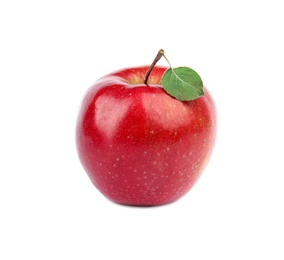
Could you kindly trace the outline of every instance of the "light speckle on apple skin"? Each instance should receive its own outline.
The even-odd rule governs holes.
[[[77,146],[82,164],[94,184],[106,197],[118,203],[132,205],[159,205],[169,203],[176,200],[189,191],[199,178],[210,156],[215,138],[216,125],[215,114],[210,112],[213,108],[209,94],[191,102],[180,102],[165,94],[163,89],[154,86],[151,90],[146,86],[138,91],[134,89],[117,88],[109,99],[109,89],[92,88],[90,92],[95,92],[94,97],[82,110],[82,116],[78,119],[77,130]],[[116,115],[109,117],[109,113]]]

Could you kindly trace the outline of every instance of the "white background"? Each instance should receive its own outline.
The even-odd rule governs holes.
[[[283,92],[284,47],[283,32],[283,0],[253,1],[201,1],[112,1],[108,0],[98,1],[10,1],[0,0],[0,159],[0,259],[103,259],[148,259],[284,259],[284,185]],[[125,67],[150,64],[160,47],[164,49],[173,66],[188,66],[193,68],[201,75],[206,86],[211,92],[217,105],[219,118],[217,143],[211,161],[198,183],[185,197],[170,205],[151,208],[139,208],[116,205],[103,197],[92,185],[78,160],[74,138],[75,123],[80,102],[87,88],[98,78],[110,72]],[[158,63],[166,65],[165,59]]]

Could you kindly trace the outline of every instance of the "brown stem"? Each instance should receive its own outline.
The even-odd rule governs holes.
[[[150,66],[145,76],[144,80],[144,84],[148,85],[147,84],[147,82],[151,72],[156,64],[164,54],[164,50],[162,49],[160,49],[158,53]]]

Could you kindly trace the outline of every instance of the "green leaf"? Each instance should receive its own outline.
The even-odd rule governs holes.
[[[204,95],[202,78],[201,80],[200,76],[195,71],[190,68],[186,67],[180,67],[176,68],[170,68],[165,71],[162,78],[162,85],[167,93],[179,100],[184,101],[188,101],[193,100],[203,95]]]

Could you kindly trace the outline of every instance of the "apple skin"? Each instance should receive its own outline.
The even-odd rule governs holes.
[[[76,143],[79,157],[84,168],[95,187],[106,197],[112,201],[120,204],[146,206],[152,206],[165,204],[175,201],[188,192],[198,180],[208,161],[214,147],[216,132],[216,110],[214,102],[208,90],[204,87],[204,95],[192,101],[179,101],[165,92],[161,85],[161,79],[166,67],[156,66],[152,71],[147,85],[142,83],[149,66],[128,68],[108,74],[97,81],[86,93],[80,108],[76,129]]]

